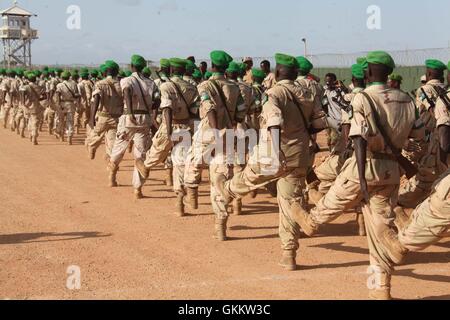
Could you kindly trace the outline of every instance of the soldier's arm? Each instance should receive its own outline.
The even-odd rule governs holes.
[[[207,83],[206,83],[199,85],[199,91],[201,103],[200,104],[200,108],[202,109],[203,113],[207,115],[208,120],[210,127],[216,131],[217,131],[218,127],[218,122],[215,102],[211,99],[212,95],[211,90],[207,87]]]
[[[446,125],[443,125],[438,128],[438,132],[440,145],[440,155],[441,155],[440,159],[442,163],[446,165],[448,160],[448,155],[450,152],[450,126]]]
[[[95,94],[91,105],[91,111],[90,115],[89,124],[92,129],[94,128],[96,123],[95,122],[96,113],[97,113],[100,102],[100,96],[99,94]]]
[[[353,114],[351,120],[351,125],[349,135],[352,139],[354,144],[355,157],[356,159],[360,183],[361,193],[366,204],[369,204],[369,198],[368,187],[366,177],[366,165],[368,140],[369,136],[374,134],[373,130],[368,119],[370,112],[369,110],[365,110],[364,103],[369,103],[363,100],[366,98],[361,94],[358,94],[355,98],[352,104],[353,108]]]
[[[280,164],[285,165],[286,161],[285,155],[281,149],[281,129],[284,125],[284,121],[281,110],[280,106],[280,102],[277,96],[277,92],[269,91],[268,96],[268,100],[263,106],[263,118],[265,119],[267,128],[268,128],[270,141],[272,150],[280,151],[278,155]]]
[[[132,93],[131,88],[127,86],[123,90],[124,101],[129,113],[130,113],[130,118],[133,120],[131,121],[136,121],[136,119],[133,113],[132,97]]]
[[[176,97],[174,97],[173,93],[171,90],[171,84],[167,83],[164,83],[161,87],[160,91],[161,93],[161,101],[160,108],[162,108],[163,117],[167,132],[170,137],[172,135],[172,131],[173,107],[173,102]]]

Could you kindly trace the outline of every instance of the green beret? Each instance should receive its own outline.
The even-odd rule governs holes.
[[[240,63],[239,64],[239,65],[241,73],[246,73],[247,69],[247,64],[242,62]]]
[[[170,66],[170,60],[168,59],[164,59],[164,58],[160,60],[160,67],[163,68],[169,68]]]
[[[43,73],[39,70],[35,70],[34,73],[37,77],[40,77],[42,74]]]
[[[82,70],[80,73],[80,77],[84,78],[88,78],[89,76],[89,71],[87,70]]]
[[[275,56],[276,63],[279,65],[281,65],[292,68],[297,68],[299,67],[298,62],[295,57],[288,55],[280,53],[277,53]]]
[[[179,58],[173,58],[169,59],[170,66],[176,68],[186,68],[187,62],[187,60]]]
[[[44,77],[48,77],[49,73],[49,71],[48,70],[44,70],[43,69],[42,74]]]
[[[15,70],[11,69],[7,69],[7,74],[11,76],[15,76],[16,74]]]
[[[262,70],[258,69],[252,69],[252,74],[254,78],[263,79],[265,79],[266,75]]]
[[[200,79],[202,78],[202,74],[200,70],[199,69],[195,69],[192,75],[193,78],[196,79]]]
[[[24,75],[24,70],[21,68],[17,68],[16,71],[16,75],[20,77],[23,77]]]
[[[90,75],[95,78],[96,77],[97,77],[99,72],[97,71],[99,70],[94,69],[90,71]]]
[[[148,65],[146,61],[142,56],[138,55],[133,55],[131,59],[131,65],[132,65],[141,70]]]
[[[197,67],[194,62],[193,62],[190,60],[186,60],[186,70],[190,72],[195,72],[193,71],[197,69]]]
[[[381,64],[386,66],[390,68],[391,69],[395,69],[396,66],[394,61],[392,57],[387,52],[383,51],[373,51],[369,53],[368,52],[367,59],[368,64]]]
[[[230,61],[228,68],[226,70],[227,73],[241,73],[241,69],[242,71],[240,64],[233,61],[231,63]]]
[[[63,71],[61,75],[61,78],[64,79],[69,79],[71,75],[69,71]]]
[[[207,80],[213,75],[212,72],[208,71],[206,71],[204,75],[204,78]]]
[[[133,73],[129,70],[128,70],[124,72],[126,77],[130,77],[132,74]]]
[[[151,71],[149,67],[145,67],[142,71],[142,74],[147,77],[150,77],[152,72]]]
[[[49,71],[49,67],[48,66],[44,66],[42,70],[45,71]]]
[[[126,75],[124,71],[122,70],[120,70],[119,73],[119,77],[124,78],[126,77]]]
[[[63,73],[64,70],[62,68],[58,68],[54,71],[57,71],[55,72],[59,74]]]
[[[362,67],[364,71],[368,69],[368,65],[367,58],[363,57],[365,58],[358,58],[357,60],[357,64],[360,64]]]
[[[220,50],[215,50],[217,51],[213,51],[210,53],[210,57],[213,64],[219,67],[223,67],[227,68],[229,64],[233,61],[233,59],[229,54],[225,52]]]
[[[0,74],[2,75],[6,75],[6,69],[2,68],[1,70],[0,68]]]
[[[104,65],[107,71],[109,69],[112,70],[117,71],[121,68],[119,66],[115,61],[111,60],[106,60],[108,61],[105,61]]]
[[[107,69],[106,65],[104,64],[103,64],[99,66],[99,69],[101,73],[102,74],[106,73]]]
[[[401,82],[403,81],[403,77],[401,75],[395,74],[391,74],[389,77],[390,80],[395,81]]]
[[[426,68],[431,69],[437,70],[439,71],[443,71],[447,69],[447,66],[442,62],[438,60],[434,59],[429,59],[425,61]]]
[[[357,79],[364,79],[364,69],[362,65],[360,64],[353,64],[351,68],[352,76]]]
[[[306,58],[302,56],[300,56],[296,58],[297,61],[299,66],[299,70],[305,73],[309,73],[313,68],[313,64]]]
[[[356,59],[356,63],[361,65],[365,65],[363,64],[367,61],[366,57],[359,57]]]
[[[28,80],[35,80],[37,78],[37,74],[34,72],[27,72],[26,77]]]

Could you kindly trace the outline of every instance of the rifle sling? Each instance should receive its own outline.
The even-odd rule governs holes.
[[[313,144],[316,143],[311,135],[310,133],[309,135],[310,127],[311,126],[309,126],[303,111],[300,105],[296,100],[290,90],[286,86],[282,85],[279,86],[283,87],[288,94],[289,100],[290,100],[295,104],[299,111],[302,119],[304,123],[306,129],[307,129],[310,139]]]
[[[223,105],[230,123],[230,128],[233,128],[233,121],[232,119],[226,103],[226,99],[224,94],[222,90],[215,80],[210,80],[210,81],[213,85],[219,95],[222,105]]]
[[[395,156],[401,155],[401,150],[395,147],[391,140],[387,134],[384,128],[381,124],[381,120],[376,110],[374,101],[372,99],[366,92],[361,92],[366,98],[368,100],[371,110],[372,113],[374,117],[375,123],[379,131],[388,147],[389,147]]]
[[[151,114],[150,110],[152,109],[150,108],[149,107],[145,98],[144,92],[139,80],[139,79],[134,76],[133,77],[137,82],[138,86],[140,90],[141,96],[145,106],[149,115]],[[133,112],[133,110],[129,110],[131,111],[132,114]]]
[[[76,94],[73,92],[65,82],[63,82],[63,83],[72,96],[74,100],[77,100]]]

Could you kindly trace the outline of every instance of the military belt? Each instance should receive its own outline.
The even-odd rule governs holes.
[[[367,154],[368,158],[382,160],[386,160],[397,161],[396,157],[392,154],[380,153],[376,153],[368,152]]]
[[[173,119],[172,122],[175,125],[189,125],[190,121],[189,119],[181,120],[179,120]]]
[[[127,110],[126,109],[126,114],[131,115],[129,114],[138,115],[149,115],[149,112],[146,110],[133,110],[133,112],[131,112]]]

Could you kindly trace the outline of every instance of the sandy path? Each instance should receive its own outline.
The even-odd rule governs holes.
[[[321,236],[311,239],[302,239],[298,261],[299,271],[288,273],[279,268],[280,244],[277,234],[278,219],[276,201],[263,193],[256,200],[244,199],[246,215],[230,218],[229,242],[219,243],[212,239],[213,219],[209,202],[208,185],[201,187],[201,209],[189,217],[181,219],[173,216],[174,194],[163,183],[163,172],[159,170],[151,173],[151,178],[144,190],[147,199],[135,201],[130,187],[132,163],[127,156],[118,178],[121,187],[113,189],[107,188],[107,176],[102,147],[95,162],[88,159],[80,136],[75,140],[76,145],[70,147],[43,133],[39,145],[34,148],[27,139],[21,139],[9,130],[0,129],[0,298],[5,299],[365,299],[367,294],[365,285],[368,262],[367,244],[364,238],[355,236],[356,228],[353,215],[346,215],[324,229]],[[399,267],[393,282],[393,295],[398,298],[450,298],[450,240],[446,240],[424,252],[411,254],[408,258],[405,266]],[[66,289],[67,268],[72,265],[79,266],[81,271],[81,290]]]

